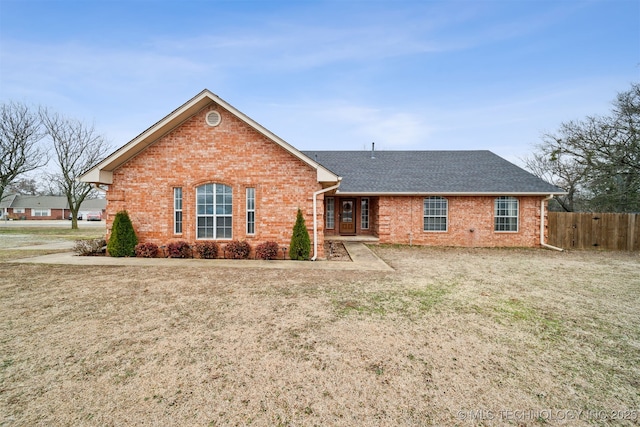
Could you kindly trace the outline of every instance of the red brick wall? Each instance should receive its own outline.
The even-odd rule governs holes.
[[[208,183],[221,183],[232,187],[233,201],[233,239],[245,240],[253,246],[266,241],[275,241],[280,245],[289,246],[298,207],[302,209],[310,235],[313,240],[312,194],[321,188],[317,181],[316,171],[225,110],[212,104],[195,115],[161,138],[114,172],[113,181],[107,194],[107,229],[109,234],[116,212],[124,209],[128,211],[140,241],[162,245],[174,240],[196,241],[196,186]],[[173,187],[183,187],[183,234],[174,234],[173,228]],[[249,186],[255,188],[256,204],[256,235],[246,234],[246,190]],[[322,258],[324,216],[323,197],[318,196],[318,255]],[[206,113],[215,109],[221,114],[221,123],[216,127],[210,127],[205,122]],[[221,244],[229,240],[219,239]]]
[[[50,216],[32,216],[32,208],[23,208],[25,213],[14,213],[15,208],[8,208],[8,212],[7,214],[9,218],[19,219],[23,218],[27,220],[55,220],[66,219],[66,215],[68,215],[70,211],[67,209],[50,209]]]
[[[379,197],[376,213],[377,233],[381,243],[411,243],[421,245],[431,245],[477,247],[535,247],[540,245],[540,203],[544,197],[516,197],[519,201],[519,228],[517,232],[494,232],[494,197],[486,196],[477,197],[455,196],[446,197],[448,201],[448,232],[423,231],[423,197],[410,197],[406,196],[390,197]]]

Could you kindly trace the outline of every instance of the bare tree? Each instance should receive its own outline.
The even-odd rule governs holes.
[[[16,180],[7,187],[9,193],[11,194],[34,195],[38,195],[40,192],[38,188],[38,182],[33,178],[22,178]]]
[[[39,116],[22,103],[10,102],[0,105],[0,202],[3,198],[5,191],[14,182],[16,178],[25,173],[40,168],[48,163],[48,151],[39,143],[44,135],[41,128],[41,124]]]
[[[78,229],[77,218],[78,212],[82,203],[94,190],[89,183],[79,181],[78,177],[101,159],[108,152],[108,146],[102,136],[97,133],[93,125],[89,126],[78,120],[67,118],[46,109],[40,109],[40,115],[48,136],[51,138],[55,152],[55,159],[60,172],[49,174],[50,186],[57,188],[59,192],[66,196],[72,216],[72,229]]]
[[[568,191],[573,187],[581,192],[587,202],[585,209],[593,211],[630,212],[640,211],[640,84],[634,83],[630,90],[618,94],[609,116],[590,116],[583,120],[576,120],[562,123],[558,131],[544,135],[542,144],[534,155],[530,169],[535,173],[531,167],[542,167],[546,172],[559,176],[559,166],[570,166],[567,170],[572,172],[575,182],[569,181],[556,184]]]
[[[587,168],[583,165],[575,161],[572,157],[559,155],[553,156],[548,150],[548,146],[541,144],[536,147],[537,151],[529,157],[523,159],[526,168],[535,175],[544,180],[566,191],[568,194],[556,196],[555,200],[562,210],[569,212],[575,211],[578,207],[579,203],[584,197],[584,190],[583,185],[587,172]]]

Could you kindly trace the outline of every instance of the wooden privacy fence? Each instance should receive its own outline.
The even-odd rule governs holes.
[[[566,249],[600,249],[636,251],[640,251],[640,214],[600,213],[582,213],[548,212],[548,244]]]

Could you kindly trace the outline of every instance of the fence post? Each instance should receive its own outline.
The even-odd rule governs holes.
[[[627,228],[628,226],[627,235],[627,251],[634,251],[634,245],[635,244],[634,240],[638,238],[636,231],[636,218],[638,214],[628,214],[628,221]]]

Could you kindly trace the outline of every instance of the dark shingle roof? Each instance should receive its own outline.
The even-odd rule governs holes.
[[[374,159],[370,151],[307,151],[303,153],[343,178],[338,192],[345,193],[479,193],[489,194],[510,193],[538,193],[542,194],[563,193],[563,191],[489,151],[379,151],[374,153]]]
[[[41,196],[21,195],[17,195],[15,199],[10,207],[15,208],[34,208],[57,209],[67,209],[68,205],[66,197],[62,196]]]
[[[67,200],[65,196],[42,196],[20,195],[13,195],[7,199],[3,199],[2,203],[0,207],[15,208],[32,208],[55,209],[69,209]],[[85,199],[80,206],[80,210],[100,210],[106,208],[106,199],[102,198],[103,199]]]

